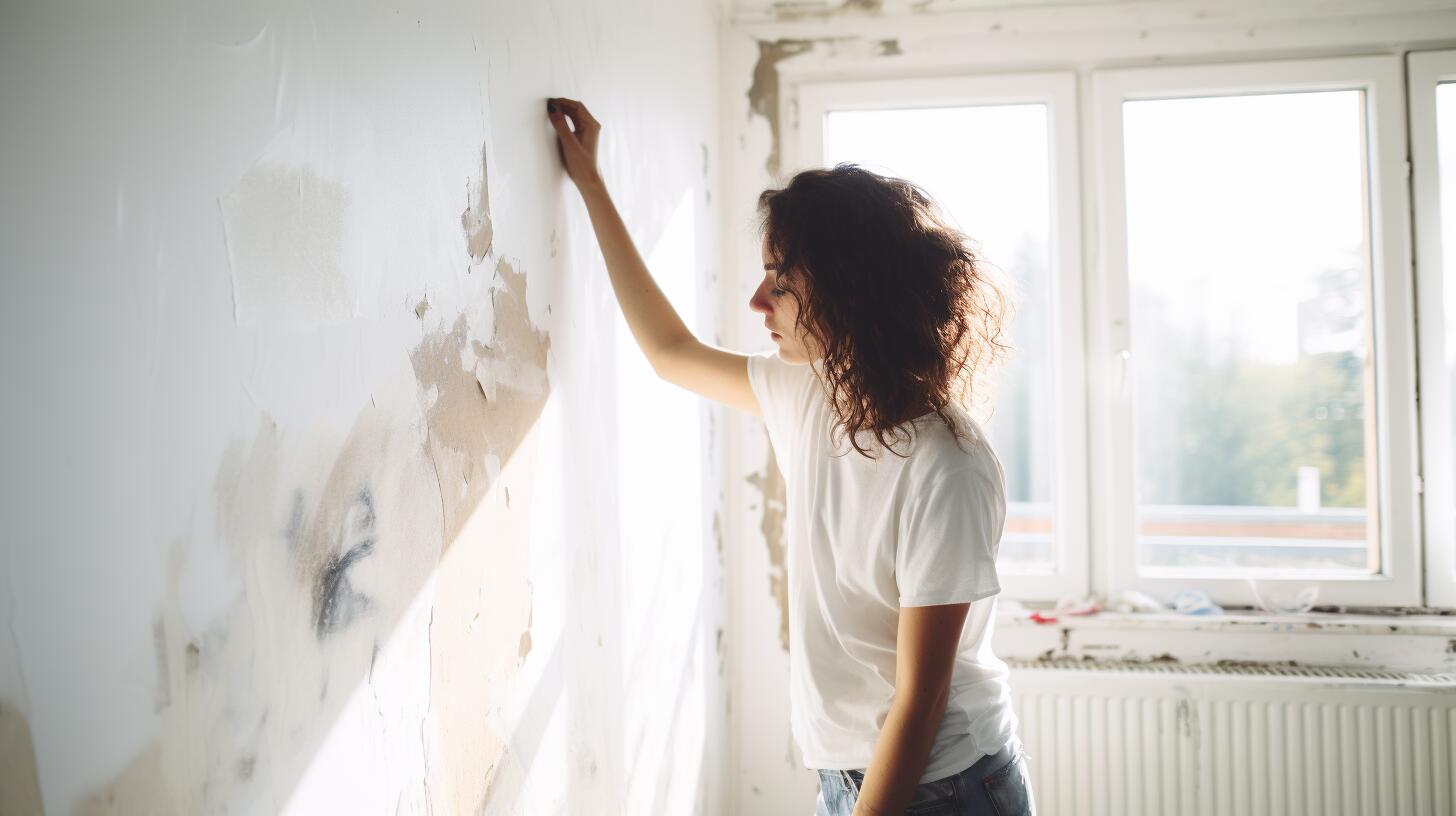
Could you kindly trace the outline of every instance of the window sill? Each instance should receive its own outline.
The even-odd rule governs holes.
[[[1105,612],[1084,617],[1043,612],[1056,617],[1055,623],[1039,623],[1028,618],[1028,609],[998,616],[994,645],[998,656],[1023,660],[1054,660],[1224,662],[1387,669],[1400,671],[1447,672],[1456,670],[1456,615],[1394,615],[1315,613],[1295,615],[1232,612],[1216,615]]]

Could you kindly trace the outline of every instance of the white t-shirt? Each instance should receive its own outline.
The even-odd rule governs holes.
[[[953,669],[950,697],[920,782],[946,778],[1005,746],[1015,731],[1005,665],[991,650],[995,595],[1000,589],[994,563],[1006,513],[1004,471],[980,428],[964,410],[956,409],[955,419],[971,441],[958,440],[935,414],[916,419],[913,443],[901,437],[894,447],[903,457],[883,449],[870,433],[861,435],[861,446],[879,455],[872,461],[851,448],[841,430],[832,447],[833,412],[813,366],[784,363],[776,351],[750,355],[747,370],[785,480],[791,730],[809,769],[866,769],[894,695],[899,607],[972,602]]]

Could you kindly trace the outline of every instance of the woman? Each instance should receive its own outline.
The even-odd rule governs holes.
[[[1002,664],[990,649],[995,594],[1000,591],[994,561],[1005,516],[1004,473],[980,428],[961,402],[1006,349],[999,341],[1006,314],[1005,297],[959,233],[945,226],[929,198],[916,186],[846,165],[800,173],[785,188],[762,193],[764,277],[750,301],[778,349],[772,353],[740,355],[698,342],[653,281],[604,187],[595,159],[600,125],[579,101],[554,97],[547,106],[565,168],[583,196],[628,326],[659,376],[698,394],[762,417],[787,484],[791,727],[807,765],[820,774],[818,816],[937,813],[1016,815],[1033,813],[1033,806]]]

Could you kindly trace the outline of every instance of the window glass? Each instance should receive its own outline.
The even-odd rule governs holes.
[[[1364,92],[1352,90],[1130,101],[1123,104],[1138,535],[1139,572],[1368,574],[1380,570],[1378,542],[1367,153]]]
[[[978,243],[982,256],[1005,272],[1018,300],[1008,342],[1015,348],[997,382],[994,414],[986,428],[1006,472],[1009,508],[999,564],[1011,572],[1051,572],[1058,566],[1053,536],[1055,421],[1058,409],[1054,399],[1050,225],[1051,197],[1047,107],[1041,104],[829,112],[824,119],[825,164],[853,161],[873,171],[907,179],[921,186],[942,205],[958,227]]]

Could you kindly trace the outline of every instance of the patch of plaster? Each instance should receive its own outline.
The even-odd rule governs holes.
[[[0,699],[0,814],[20,816],[39,816],[44,813],[32,733],[24,712],[10,700]]]
[[[227,254],[233,287],[235,322],[242,327],[278,326],[296,328],[333,324],[353,318],[356,302],[352,282],[345,272],[343,256],[348,198],[343,186],[320,177],[313,169],[269,160],[255,164],[245,172],[236,185],[219,199]]]
[[[781,125],[779,113],[780,84],[777,66],[781,61],[810,51],[813,47],[813,41],[801,39],[780,39],[772,41],[758,41],[759,56],[753,70],[752,81],[747,93],[751,113],[764,117],[769,124],[771,143],[765,166],[770,178],[778,178],[781,168]]]
[[[429,446],[444,506],[444,543],[448,550],[490,484],[490,456],[494,454],[497,462],[508,459],[539,417],[550,391],[546,371],[550,338],[531,324],[527,313],[525,277],[502,258],[496,268],[504,287],[492,293],[494,335],[487,344],[471,338],[468,320],[462,314],[448,333],[429,336],[409,355],[425,407],[429,436]]]
[[[786,508],[786,491],[785,484],[771,445],[767,445],[768,459],[763,470],[748,477],[747,481],[761,492],[763,501],[760,526],[769,554],[771,571],[769,577],[770,594],[774,597],[780,612],[780,636],[781,646],[785,651],[789,651],[788,591],[784,527]]]
[[[481,150],[481,172],[478,186],[467,179],[466,192],[467,207],[461,214],[461,223],[467,242],[467,252],[475,265],[483,262],[491,248],[493,239],[493,228],[489,212],[489,198],[486,147],[483,143]]]

